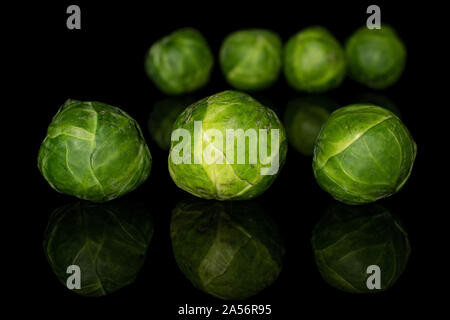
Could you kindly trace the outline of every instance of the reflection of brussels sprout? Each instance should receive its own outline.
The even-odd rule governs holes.
[[[280,72],[282,61],[282,45],[280,37],[271,31],[259,29],[253,29],[234,32],[226,37],[220,50],[220,61],[222,70],[227,80],[233,87],[244,90],[253,90],[265,88],[269,86],[275,82]]]
[[[225,91],[200,100],[188,107],[178,118],[173,126],[174,130],[188,131],[189,137],[181,136],[179,140],[172,141],[169,159],[169,172],[175,183],[182,189],[196,196],[208,199],[228,200],[233,199],[247,199],[255,197],[265,191],[275,179],[285,160],[287,149],[287,143],[284,128],[274,112],[246,94],[234,91]]]
[[[346,53],[350,77],[356,81],[375,89],[381,89],[389,86],[396,82],[402,73],[405,65],[406,57],[406,48],[393,29],[384,25],[379,29],[369,29],[362,27],[355,32],[349,39],[346,44]]]
[[[167,94],[179,94],[191,92],[205,85],[209,79],[213,64],[213,57],[210,49],[206,41],[203,37],[197,30],[190,28],[186,28],[178,30],[159,40],[151,46],[147,55],[145,64],[147,72],[149,76],[160,90]]]
[[[369,205],[357,207],[334,204],[313,230],[311,241],[316,263],[322,276],[327,283],[336,288],[347,292],[360,293],[374,292],[385,290],[392,286],[403,272],[410,253],[410,247],[407,234],[401,226],[386,209],[377,205]],[[380,267],[380,289],[369,289],[367,283],[374,284],[373,279],[368,279],[374,271],[368,273],[367,268],[374,265]]]
[[[284,52],[284,71],[288,83],[295,89],[310,92],[323,92],[335,88],[340,85],[345,75],[345,57],[343,49],[336,39],[325,29],[321,27],[310,27],[299,32],[288,40]]]
[[[355,104],[335,110],[323,126],[316,141],[314,153],[313,168],[316,179],[320,186],[338,200],[350,204],[359,204],[371,202],[394,194],[404,185],[410,175],[416,155],[416,145],[408,130],[398,118],[388,110],[372,105]]]
[[[284,248],[279,234],[272,220],[265,213],[262,207],[253,202],[210,202],[198,201],[186,201],[178,204],[173,213],[171,223],[171,236],[173,249],[176,261],[180,269],[191,282],[198,288],[209,294],[222,299],[245,299],[256,294],[274,282],[281,271]]]
[[[353,97],[350,104],[373,104],[384,108],[387,109],[395,114],[400,118],[401,118],[400,111],[395,103],[386,96],[379,93],[371,92],[364,92],[366,93],[359,94]]]
[[[66,286],[66,282],[74,283],[67,272],[67,268],[72,265],[80,267],[80,289],[73,289],[76,293],[86,296],[101,296],[106,295],[134,282],[145,258],[146,251],[153,233],[153,222],[150,214],[143,206],[127,202],[111,203],[102,205],[83,202],[78,202],[63,207],[56,210],[51,217],[44,236],[44,246],[45,254],[51,267],[60,281]]]
[[[164,150],[168,150],[170,146],[170,139],[174,122],[181,112],[194,101],[192,99],[184,97],[175,97],[159,101],[155,104],[153,109],[149,116],[148,125],[151,136],[157,143],[160,148]]]
[[[47,135],[40,148],[38,158],[38,167],[44,177],[56,191],[75,196],[81,199],[96,201],[106,201],[116,198],[133,190],[145,181],[150,174],[151,162],[151,155],[137,122],[126,113],[118,108],[99,102],[84,102],[72,100],[67,100],[54,117],[47,131]]]
[[[337,107],[337,105],[334,101],[322,96],[306,96],[308,97],[297,98],[288,102],[284,118],[284,122],[289,143],[299,152],[308,156],[313,155],[314,143],[322,125],[327,119],[331,111]]]

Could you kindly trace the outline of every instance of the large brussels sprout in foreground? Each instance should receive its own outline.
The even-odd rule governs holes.
[[[76,293],[85,296],[104,296],[134,282],[145,258],[147,248],[150,242],[153,232],[153,221],[150,213],[143,204],[122,201],[99,205],[87,202],[76,202],[60,208],[55,211],[51,217],[44,236],[44,251],[51,268],[63,285],[75,285],[76,281],[70,278],[74,273],[67,272],[69,266],[75,265],[80,268],[80,288],[71,289]]]
[[[345,48],[348,66],[349,75],[356,81],[375,89],[381,89],[389,86],[395,83],[401,75],[404,69],[406,58],[406,48],[393,29],[383,24],[381,29],[368,29],[364,26],[357,30],[348,40]]]
[[[284,117],[284,123],[289,143],[299,152],[304,155],[309,156],[313,155],[314,144],[322,125],[328,118],[331,112],[337,108],[337,103],[330,99],[323,96],[311,95],[293,99],[288,102]]]
[[[282,267],[282,259],[284,255],[284,246],[275,224],[260,205],[254,202],[225,202],[193,200],[179,203],[173,212],[171,222],[170,231],[174,255],[179,268],[195,287],[209,294],[224,300],[232,300],[245,299],[256,294],[271,284],[277,279]]]
[[[233,91],[226,91],[207,97],[189,106],[177,119],[173,127],[172,139],[168,165],[171,177],[178,187],[196,196],[208,199],[227,200],[252,198],[264,192],[275,179],[285,160],[287,149],[286,135],[282,124],[275,113],[245,93]]]
[[[411,173],[416,154],[416,145],[408,130],[396,115],[385,109],[374,105],[354,104],[339,109],[332,113],[322,128],[316,141],[313,162],[313,170],[316,179],[321,188],[328,192],[336,199],[348,204],[360,204],[372,202],[391,195],[400,190],[408,179]]]
[[[151,164],[151,155],[137,122],[121,109],[99,102],[85,102],[73,100],[67,100],[54,117],[47,131],[47,135],[41,145],[38,156],[38,168],[46,180],[56,191],[83,199],[101,202],[113,199],[132,191],[144,182],[150,174]]]
[[[280,37],[275,33],[271,31],[262,29],[251,29],[247,30],[243,30],[232,33],[225,38],[220,50],[220,62],[223,74],[230,85],[238,89],[245,90],[254,90],[266,88],[272,84],[277,80],[282,64],[282,43]]]
[[[332,286],[340,290],[353,293],[366,293],[383,291],[391,287],[404,271],[410,252],[410,247],[407,233],[390,212],[381,206],[372,204],[358,207],[335,203],[330,207],[325,215],[316,226],[313,231],[311,240],[316,264],[324,280]],[[375,268],[370,266],[379,266],[379,284],[375,277]]]
[[[179,94],[191,92],[200,88],[208,82],[213,65],[213,56],[207,42],[204,38],[197,30],[190,28],[184,28],[175,31],[154,43],[149,50],[145,62],[145,66],[147,73],[159,89],[167,94]]]
[[[174,122],[184,109],[191,104],[194,100],[188,97],[172,97],[156,102],[149,116],[148,123],[149,132],[160,148],[167,151],[170,147],[170,139]]]
[[[285,46],[284,53],[284,72],[289,85],[298,90],[309,92],[323,92],[338,87],[344,78],[346,70],[345,55],[341,46],[329,31],[321,27],[309,27],[299,32],[290,38]]]

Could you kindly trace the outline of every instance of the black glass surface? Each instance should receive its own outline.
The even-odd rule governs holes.
[[[396,29],[408,49],[406,68],[398,83],[384,90],[373,91],[346,78],[340,87],[323,95],[342,106],[364,97],[374,98],[379,95],[397,108],[402,120],[409,129],[418,146],[417,158],[409,181],[399,193],[378,202],[398,216],[408,233],[411,246],[411,254],[403,274],[389,290],[375,295],[359,295],[342,292],[328,285],[322,278],[315,264],[310,240],[313,229],[333,199],[316,184],[311,167],[312,158],[289,148],[286,163],[272,186],[257,199],[275,222],[284,239],[286,253],[282,270],[277,280],[269,287],[245,301],[224,302],[195,288],[179,269],[174,258],[169,230],[172,211],[179,202],[190,196],[174,184],[167,169],[168,151],[161,148],[148,131],[148,118],[156,103],[168,98],[157,89],[144,72],[144,58],[147,50],[155,40],[180,27],[191,26],[201,31],[210,44],[215,57],[215,66],[209,84],[188,97],[195,100],[230,88],[221,74],[217,58],[221,42],[228,33],[242,28],[259,27],[277,31],[284,42],[300,29],[312,25],[322,25],[329,29],[341,43],[356,29],[365,24],[367,4],[298,4],[290,7],[276,3],[237,4],[216,2],[197,7],[184,4],[147,5],[130,3],[97,5],[82,1],[82,30],[68,30],[65,24],[67,3],[43,6],[30,21],[43,20],[24,33],[28,36],[15,40],[29,49],[22,62],[31,66],[22,81],[31,87],[19,100],[27,111],[27,134],[19,139],[26,144],[26,161],[21,166],[22,181],[19,207],[23,206],[19,217],[25,224],[16,254],[32,267],[29,271],[25,266],[20,280],[16,284],[17,296],[27,296],[36,308],[50,315],[56,315],[52,305],[84,315],[93,311],[107,318],[121,311],[126,313],[143,312],[146,318],[177,318],[178,308],[188,304],[194,306],[213,306],[221,310],[223,304],[271,304],[272,314],[262,318],[285,319],[313,313],[318,317],[339,314],[354,318],[371,311],[382,315],[395,311],[400,313],[414,305],[427,286],[430,277],[425,270],[431,262],[428,241],[435,236],[429,228],[436,214],[426,205],[424,193],[428,192],[429,166],[424,155],[432,150],[426,135],[419,81],[424,71],[422,45],[416,40],[424,37],[425,28],[411,26],[411,19],[419,19],[409,9],[399,4],[381,4],[382,20]],[[152,154],[153,162],[149,179],[135,191],[123,197],[127,201],[143,202],[154,219],[154,232],[143,264],[135,282],[101,298],[87,298],[75,294],[62,285],[52,271],[46,259],[42,242],[48,220],[55,209],[73,202],[75,198],[57,193],[48,185],[37,169],[37,152],[53,115],[67,98],[90,101],[101,101],[121,108],[135,118],[141,127]],[[259,100],[272,107],[282,120],[289,100],[305,96],[286,85],[285,78],[281,75],[272,87],[253,95]],[[217,314],[215,318],[231,318]],[[22,277],[28,272],[28,280]]]

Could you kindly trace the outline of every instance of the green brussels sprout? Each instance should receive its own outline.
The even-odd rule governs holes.
[[[75,293],[85,296],[104,296],[134,282],[143,264],[154,229],[152,217],[142,204],[122,201],[105,204],[97,204],[86,202],[78,202],[67,205],[55,210],[50,219],[44,235],[44,252],[50,266],[60,282],[64,285],[77,285],[73,277],[77,274],[68,272],[68,266],[79,266],[79,287],[71,288]]]
[[[282,124],[275,113],[245,93],[234,91],[226,91],[207,97],[193,104],[183,111],[177,119],[173,127],[172,140],[168,164],[170,175],[177,186],[186,191],[196,196],[207,199],[227,200],[250,199],[264,192],[275,179],[285,160],[287,149],[286,135]]]
[[[324,280],[333,287],[343,291],[354,293],[372,293],[386,290],[394,284],[403,272],[410,254],[410,246],[407,234],[404,229],[384,207],[375,204],[355,207],[342,204],[335,204],[329,208],[325,215],[314,228],[311,240],[316,264]],[[372,288],[372,285],[376,285],[376,280],[369,278],[375,274],[369,267],[372,266],[379,266],[379,287]]]
[[[299,32],[290,38],[285,46],[284,53],[284,71],[288,84],[297,90],[309,92],[323,92],[338,87],[344,79],[346,69],[345,56],[344,51],[338,41],[334,38],[332,34],[322,27],[309,27]]]
[[[306,156],[311,156],[313,153],[314,143],[322,125],[328,118],[332,110],[337,108],[337,103],[332,100],[322,96],[311,95],[305,97],[293,99],[289,101],[285,112],[284,120],[288,141],[297,151]]]
[[[282,263],[285,250],[282,239],[274,223],[261,206],[253,202],[225,202],[192,200],[179,203],[172,213],[170,229],[173,250],[176,262],[180,269],[195,287],[218,298],[226,300],[239,300],[248,298],[258,293],[273,283],[277,278],[282,268]]]
[[[176,119],[187,106],[194,102],[190,97],[172,97],[157,102],[149,116],[148,123],[149,132],[160,148],[164,150],[169,150],[170,146],[170,141],[173,125]]]
[[[408,179],[411,173],[416,154],[416,145],[408,130],[396,115],[385,109],[374,105],[354,104],[339,109],[332,113],[318,135],[315,145],[313,161],[313,169],[315,177],[320,187],[329,193],[336,199],[348,204],[360,204],[372,202],[391,195],[400,190]]]
[[[158,88],[166,94],[175,95],[191,92],[202,87],[208,82],[213,65],[213,56],[207,42],[204,38],[197,30],[190,28],[182,28],[164,37],[153,44],[149,50],[145,62],[145,66],[147,73]]]
[[[282,43],[280,37],[272,31],[260,29],[250,29],[248,30],[243,30],[232,33],[225,38],[220,50],[220,62],[223,74],[230,85],[238,89],[245,90],[256,90],[266,88],[273,84],[277,80],[282,64]]]
[[[75,196],[82,199],[100,202],[107,201],[121,196],[135,189],[145,181],[150,173],[152,157],[137,122],[121,109],[99,102],[86,102],[71,100],[67,100],[54,117],[47,131],[47,135],[41,145],[38,156],[38,168],[51,187],[57,191],[66,194]]]
[[[374,89],[383,89],[395,83],[401,75],[404,69],[406,58],[406,48],[393,29],[383,24],[381,29],[369,29],[362,27],[355,32],[348,40],[345,48],[349,72],[349,76],[356,81]]]

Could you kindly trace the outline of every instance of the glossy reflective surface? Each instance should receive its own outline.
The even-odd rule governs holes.
[[[12,150],[4,157],[11,161],[24,163],[13,173],[16,177],[12,190],[18,194],[18,201],[5,213],[18,219],[14,224],[4,223],[4,228],[12,232],[4,246],[13,250],[15,255],[4,257],[17,293],[8,295],[19,299],[22,308],[26,299],[33,311],[35,306],[42,308],[47,317],[57,307],[85,316],[95,314],[100,318],[117,316],[120,310],[131,318],[134,309],[146,315],[161,319],[177,317],[177,308],[186,304],[201,306],[206,305],[220,308],[224,301],[195,288],[179,268],[174,255],[170,230],[172,211],[188,195],[174,185],[167,170],[168,152],[160,148],[147,128],[149,114],[153,112],[156,103],[167,98],[149,80],[144,69],[145,53],[154,41],[177,28],[192,25],[203,32],[216,59],[224,37],[232,31],[248,27],[264,27],[278,32],[284,42],[300,29],[314,24],[325,25],[341,43],[367,20],[366,5],[354,6],[310,1],[292,3],[291,7],[276,3],[243,9],[244,4],[214,7],[206,6],[194,8],[192,3],[186,3],[184,8],[169,2],[163,11],[156,2],[136,5],[110,4],[106,6],[82,2],[82,31],[67,30],[65,23],[67,4],[38,4],[40,10],[30,12],[40,23],[26,28],[27,37],[16,37],[24,45],[22,65],[28,70],[20,80],[31,84],[32,90],[22,90],[16,107],[26,124],[5,117],[5,122],[15,123],[8,140],[27,155],[21,157]],[[429,102],[434,94],[424,94],[423,88],[427,83],[437,85],[435,78],[422,72],[442,69],[444,63],[436,57],[437,50],[429,49],[443,42],[432,27],[427,31],[426,23],[414,24],[427,16],[433,17],[438,10],[434,6],[428,16],[423,6],[417,6],[417,16],[411,15],[412,6],[396,5],[392,2],[382,5],[382,19],[395,27],[407,46],[408,56],[404,74],[396,84],[378,93],[393,101],[401,113],[401,118],[413,135],[420,150],[411,176],[404,188],[393,197],[380,201],[381,205],[399,215],[407,231],[412,253],[404,271],[391,288],[377,295],[353,295],[337,290],[324,281],[317,268],[311,246],[311,233],[332,201],[331,197],[319,188],[313,176],[310,156],[304,156],[289,145],[285,164],[273,185],[260,197],[256,198],[274,221],[283,238],[286,251],[281,272],[272,284],[244,301],[250,304],[272,304],[274,319],[290,319],[308,314],[335,319],[339,316],[350,318],[373,313],[393,315],[397,312],[403,316],[411,305],[424,305],[422,297],[430,294],[429,285],[440,283],[445,266],[441,266],[442,251],[433,253],[437,243],[446,243],[435,238],[445,210],[432,207],[436,197],[428,198],[427,193],[434,193],[439,187],[431,181],[442,178],[437,152],[432,143],[438,140],[436,118],[440,118],[446,99]],[[42,238],[52,212],[57,208],[70,204],[77,199],[57,193],[49,187],[36,168],[36,155],[49,123],[59,106],[68,98],[90,101],[96,100],[118,106],[127,112],[139,123],[152,154],[152,171],[148,180],[122,200],[143,201],[154,217],[154,234],[135,282],[99,299],[84,299],[61,284],[44,255]],[[288,87],[281,76],[271,88],[251,95],[275,111],[280,119],[284,118],[289,101],[307,96]],[[346,78],[338,89],[325,93],[326,97],[341,105],[352,103],[354,97],[371,90]],[[210,82],[191,97],[194,101],[229,88],[216,63]],[[439,68],[430,67],[430,62],[439,62]],[[432,54],[430,60],[421,50]],[[427,164],[427,154],[434,159]],[[435,43],[428,36],[439,38]],[[37,67],[36,72],[27,68]]]
[[[226,300],[239,300],[249,298],[274,282],[280,273],[285,249],[280,235],[276,225],[259,202],[253,201],[229,202],[208,201],[193,199],[178,203],[172,214],[170,231],[175,259],[180,269],[191,282],[198,288],[218,298]]]
[[[45,233],[43,245],[45,254],[51,268],[61,282],[76,293],[85,296],[101,296],[106,295],[134,282],[146,256],[146,252],[152,236],[154,227],[151,214],[141,204],[121,200],[121,201],[104,204],[95,204],[87,202],[75,202],[55,210],[50,219]]]
[[[360,206],[349,206],[337,202],[330,205],[325,214],[313,230],[311,241],[316,264],[322,276],[327,283],[340,290],[353,293],[371,293],[387,290],[394,284],[404,271],[411,251],[408,236],[404,228],[396,218],[383,206],[375,204]],[[376,268],[376,276],[372,276]]]

